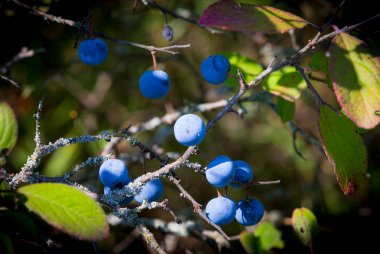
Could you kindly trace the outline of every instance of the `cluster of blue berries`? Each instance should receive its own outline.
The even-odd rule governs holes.
[[[264,207],[258,199],[250,197],[240,200],[236,205],[230,198],[221,196],[208,201],[205,211],[206,215],[211,221],[220,226],[232,222],[234,218],[241,224],[245,226],[251,226],[257,224],[262,218],[264,214]],[[230,186],[236,188],[242,188],[243,185],[251,182],[254,176],[253,171],[249,164],[240,160],[233,161],[227,156],[222,155],[218,156],[209,163],[206,169],[206,177],[208,182],[212,185],[219,188]]]
[[[252,197],[248,197],[241,200],[236,204],[230,198],[221,196],[213,199],[208,202],[205,212],[207,217],[216,224],[221,226],[232,222],[234,218],[241,224],[245,226],[251,226],[257,224],[262,218],[264,214],[264,208],[260,201]],[[230,186],[234,188],[241,188],[245,184],[249,184],[252,180],[254,176],[253,171],[249,164],[240,160],[232,161],[228,156],[220,155],[213,159],[208,165],[206,169],[206,180],[212,185],[218,188]],[[200,144],[205,137],[206,131],[205,125],[201,118],[193,114],[187,114],[179,117],[174,126],[174,134],[177,141],[185,146],[195,146]]]
[[[171,86],[169,75],[164,70],[148,70],[142,74],[139,80],[139,89],[143,96],[149,99],[163,99],[168,93]],[[227,79],[230,68],[230,64],[227,58],[221,55],[211,55],[201,63],[201,73],[204,79],[211,84],[217,85],[222,83]],[[106,59],[108,55],[108,47],[106,43],[99,38],[94,38],[90,39],[87,39],[81,42],[78,48],[78,53],[80,60],[84,63],[92,66],[102,64]],[[172,29],[168,26],[165,26],[163,33],[164,37],[171,41],[173,34]]]
[[[209,201],[206,207],[206,216],[217,225],[224,225],[230,223],[234,218],[243,225],[248,226],[257,224],[262,218],[265,210],[259,200],[251,197],[240,200],[236,205],[230,198],[220,196]],[[250,166],[244,161],[233,161],[227,156],[221,155],[212,160],[207,167],[206,172],[206,177],[209,183],[217,188],[229,186],[236,188],[240,188],[244,184],[251,182],[253,177],[253,172]],[[195,146],[200,144],[204,140],[206,133],[206,127],[202,119],[196,115],[192,114],[187,114],[180,117],[176,122],[174,126],[174,134],[177,141],[184,146]],[[127,168],[123,161],[116,159],[111,159],[104,162],[101,166],[99,172],[100,179],[104,187],[104,194],[109,195],[112,190],[122,188],[131,182]],[[168,94],[171,84],[169,76],[167,73],[161,70],[150,70],[143,73],[139,80],[139,89],[143,96],[150,99],[160,99],[164,97]],[[221,55],[211,55],[201,63],[201,73],[203,78],[209,83],[215,85],[223,83],[228,77],[228,73],[231,67],[227,58]],[[105,42],[98,38],[81,41],[78,50],[79,57],[81,61],[89,65],[97,65],[102,63],[106,60],[108,53],[108,48]],[[163,192],[163,183],[158,179],[154,179],[144,184],[140,192],[135,197],[127,197],[121,203],[121,205],[128,205],[133,199],[140,204],[145,200],[148,202],[157,201],[161,198]],[[163,36],[169,40],[172,39],[172,31],[170,27],[166,27],[163,32]]]
[[[109,195],[112,190],[116,189],[120,189],[131,182],[131,180],[129,177],[128,170],[125,164],[122,160],[116,159],[111,159],[102,163],[102,164],[99,170],[99,175],[101,182],[104,186],[104,194]],[[148,182],[144,184],[140,192],[136,196],[132,197],[127,197],[122,201],[120,205],[126,205],[130,203],[133,199],[138,203],[142,204],[144,199],[148,202],[158,201],[163,194],[163,186],[162,182],[158,179],[153,179]]]

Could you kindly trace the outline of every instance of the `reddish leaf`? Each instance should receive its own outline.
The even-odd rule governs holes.
[[[269,6],[252,5],[244,4],[239,4],[231,0],[221,0],[207,7],[201,16],[198,22],[201,25],[208,27],[213,27],[221,29],[249,33],[275,33],[277,32],[282,33],[294,29],[302,28],[308,24],[304,19],[292,14]]]
[[[373,128],[380,122],[380,118],[374,113],[380,109],[380,63],[370,53],[364,42],[348,34],[342,33],[335,37],[330,48],[330,68],[331,76],[335,93],[340,105],[351,120],[358,126],[362,128],[369,129]]]

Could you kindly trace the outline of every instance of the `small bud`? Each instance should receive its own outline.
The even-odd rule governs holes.
[[[162,34],[165,39],[165,40],[170,41],[173,39],[173,34],[174,34],[173,30],[170,26],[166,25],[165,25],[163,30],[162,33]]]

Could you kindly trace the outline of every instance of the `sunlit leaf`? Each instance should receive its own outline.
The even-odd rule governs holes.
[[[210,5],[202,14],[198,22],[200,25],[208,27],[213,27],[221,29],[247,33],[283,33],[293,29],[303,28],[307,24],[305,20],[295,15],[269,6],[258,5],[240,4],[232,0],[222,0]]]
[[[335,93],[339,103],[350,119],[358,126],[362,128],[369,129],[374,128],[380,122],[380,118],[373,113],[380,109],[380,66],[378,61],[372,56],[364,42],[346,33],[340,33],[334,38],[330,48],[330,71]]]
[[[39,184],[32,184],[19,188],[18,192],[26,196],[27,200],[25,204],[29,209],[42,217],[45,221],[63,231],[80,239],[89,240],[98,240],[107,237],[109,232],[109,227],[106,221],[106,217],[103,211],[95,201],[79,190],[73,187],[64,184],[52,183],[41,183]]]
[[[239,54],[235,52],[222,52],[221,55],[223,55],[229,59],[231,66],[230,72],[231,74],[236,76],[237,74],[237,69],[240,69],[246,81],[248,82],[255,78],[255,77],[263,71],[263,69],[259,63],[249,58]],[[239,86],[239,82],[235,79],[229,76],[225,83],[228,86],[234,87]]]
[[[318,225],[317,220],[313,212],[306,208],[298,208],[293,211],[292,218],[292,225],[295,232],[297,236],[304,245],[310,246],[311,242],[318,232]]]
[[[258,239],[253,233],[249,232],[242,232],[240,235],[240,241],[246,252],[252,254],[257,253],[259,252],[258,243]]]
[[[306,87],[306,83],[300,74],[296,70],[294,67],[288,66],[272,73],[264,80],[263,85],[263,89],[268,91],[271,93],[290,101],[294,101],[300,97],[301,93]]]
[[[294,102],[289,101],[284,99],[281,97],[277,97],[276,111],[277,113],[280,117],[283,123],[285,123],[293,119],[295,111],[295,106]]]
[[[320,133],[322,138],[324,150],[329,161],[334,167],[335,174],[342,190],[347,195],[354,195],[358,187],[358,178],[363,177],[367,169],[367,151],[362,138],[357,132],[354,124],[346,117],[343,114],[339,115],[326,106],[320,106],[319,125]]]
[[[255,236],[259,238],[259,248],[264,251],[269,251],[273,248],[277,248],[281,249],[284,247],[284,243],[282,239],[281,238],[282,233],[271,223],[269,222],[264,222],[260,224],[259,224],[255,230],[254,232]]]
[[[281,233],[272,223],[268,222],[263,222],[258,225],[255,229],[253,233],[247,232],[243,232],[240,236],[240,240],[243,246],[248,253],[265,253],[269,251],[274,248],[282,249],[284,247],[284,243],[281,237]]]
[[[13,111],[9,106],[8,104],[4,102],[0,102],[0,153],[4,150],[10,151],[14,146],[16,144],[18,132],[18,128],[16,118]]]
[[[61,176],[69,170],[70,170],[76,159],[78,158],[80,149],[80,145],[76,144],[72,144],[74,145],[67,146],[55,152],[51,157],[42,171],[45,176],[53,177],[57,176]]]

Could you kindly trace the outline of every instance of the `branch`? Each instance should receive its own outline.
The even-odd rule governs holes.
[[[67,180],[77,173],[82,169],[88,167],[98,165],[103,162],[112,158],[112,155],[110,154],[106,154],[108,155],[103,155],[95,157],[90,157],[84,162],[80,164],[75,166],[74,169],[64,174],[63,179]]]
[[[21,86],[22,85],[8,77],[9,76],[10,68],[12,65],[17,63],[23,59],[31,57],[38,53],[44,52],[44,49],[29,50],[28,48],[24,47],[12,58],[12,59],[4,64],[4,66],[0,67],[0,79],[1,79],[9,83],[17,88],[21,88]]]
[[[150,246],[160,254],[166,254],[166,253],[160,246],[157,242],[155,238],[154,239],[154,235],[150,232],[148,228],[142,224],[139,224],[138,227],[140,230],[142,235],[146,241],[149,246]]]
[[[17,0],[9,0],[17,5],[28,10],[33,14],[44,19],[45,20],[77,28],[81,31],[89,32],[103,38],[111,41],[118,44],[131,46],[143,49],[150,51],[158,51],[173,54],[177,54],[178,52],[172,50],[176,49],[187,48],[191,46],[190,44],[182,45],[174,45],[166,47],[161,47],[163,48],[158,47],[150,46],[137,43],[118,39],[108,36],[101,32],[93,31],[87,26],[82,23],[59,17],[40,11],[25,4]]]
[[[310,80],[306,74],[303,68],[295,62],[292,63],[292,64],[301,75],[306,82],[307,84],[308,89],[312,92],[314,98],[317,104],[318,108],[323,105],[325,105],[329,107],[331,109],[338,114],[339,114],[339,112],[326,102],[322,99],[312,84]]]
[[[334,12],[333,15],[331,15],[328,21],[321,27],[321,31],[323,31],[327,29],[332,23],[334,19],[343,6],[345,4],[346,0],[342,0],[341,2]]]
[[[42,146],[41,139],[41,122],[40,124],[41,119],[41,115],[42,109],[44,105],[44,102],[46,97],[44,95],[41,100],[40,100],[38,105],[37,112],[34,116],[36,123],[35,139],[34,139],[36,144],[36,148],[38,148]]]
[[[45,51],[46,50],[42,48],[33,50],[34,49],[29,49],[26,47],[22,47],[20,51],[9,61],[5,63],[3,67],[0,67],[0,72],[6,74],[9,70],[9,68],[13,65],[26,58],[30,58],[39,53],[41,53]]]
[[[223,31],[209,27],[201,26],[196,19],[188,18],[178,14],[175,12],[157,3],[157,2],[153,0],[151,1],[147,1],[147,4],[151,7],[155,8],[159,10],[165,15],[169,15],[177,19],[180,19],[204,29],[212,33],[225,33],[225,31]],[[142,1],[143,3],[145,2],[143,1]]]
[[[180,191],[181,193],[181,197],[183,197],[187,199],[192,203],[194,210],[194,212],[198,213],[199,215],[200,216],[211,225],[227,240],[229,240],[229,238],[227,234],[222,230],[220,226],[217,225],[207,218],[207,217],[203,212],[201,208],[201,205],[188,193],[180,183],[180,180],[173,176],[169,176],[169,180],[175,184]]]
[[[380,13],[377,14],[363,21],[353,25],[344,27],[344,28],[338,30],[327,34],[323,36],[321,32],[317,33],[317,35],[306,45],[300,50],[294,54],[290,57],[289,56],[289,60],[294,60],[298,58],[299,56],[304,54],[315,47],[318,44],[326,40],[330,39],[343,32],[348,32],[353,30],[364,24],[380,17]]]
[[[17,88],[21,88],[21,84],[20,84],[5,76],[1,75],[0,74],[0,79],[1,79],[9,83]]]
[[[259,181],[243,184],[243,188],[247,189],[255,186],[272,185],[276,184],[280,184],[281,182],[281,180],[276,180],[274,181]]]
[[[15,189],[20,183],[25,182],[29,182],[34,170],[38,167],[40,163],[42,158],[51,153],[65,146],[73,144],[82,143],[86,143],[95,142],[101,140],[111,140],[112,137],[119,137],[128,141],[132,147],[136,146],[140,148],[141,150],[150,154],[151,158],[156,158],[162,163],[166,163],[167,161],[159,155],[147,147],[142,143],[138,140],[126,133],[121,132],[113,133],[104,132],[104,133],[97,135],[85,135],[76,137],[66,138],[61,138],[52,143],[45,145],[41,144],[35,148],[34,152],[28,157],[27,161],[21,169],[22,170],[11,179],[10,186]],[[145,182],[149,180],[143,181]]]

